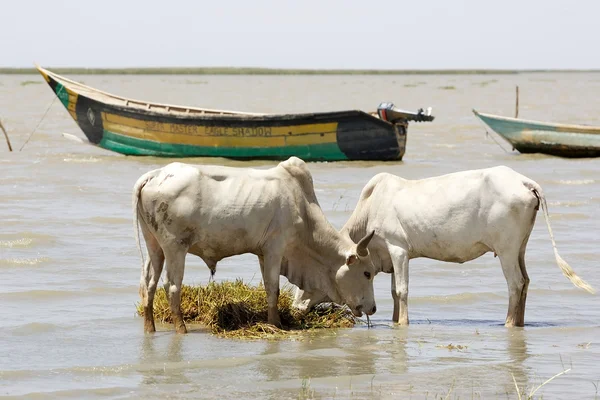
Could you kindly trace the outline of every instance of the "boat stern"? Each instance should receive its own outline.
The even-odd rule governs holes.
[[[407,137],[407,134],[409,122],[432,122],[435,118],[432,114],[432,107],[428,107],[425,109],[421,108],[416,112],[412,112],[400,109],[394,106],[394,104],[389,102],[384,102],[379,104],[376,115],[380,120],[387,122],[393,125],[395,136],[398,146],[397,153],[398,151],[397,159],[401,160],[405,153]]]

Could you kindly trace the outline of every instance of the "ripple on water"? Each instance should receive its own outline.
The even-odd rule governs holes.
[[[595,183],[596,181],[592,179],[580,179],[578,180],[563,180],[553,181],[556,183],[566,185],[586,185]]]
[[[28,291],[20,291],[0,293],[0,300],[25,300],[31,302],[58,299],[58,300],[71,298],[80,297],[85,293],[77,291],[61,290],[30,290]]]
[[[33,232],[29,232],[19,232],[15,234],[4,234],[0,235],[0,248],[32,248],[41,245],[45,245],[54,243],[57,239],[51,235],[41,234]]]
[[[20,290],[0,292],[0,300],[15,301],[23,300],[30,302],[60,300],[75,298],[81,299],[86,298],[93,298],[97,299],[101,296],[112,298],[119,296],[130,294],[137,294],[138,286],[134,285],[116,287],[112,286],[89,286],[85,284],[85,280],[72,283],[77,289],[71,290],[67,289],[57,290],[40,289],[19,291]]]
[[[564,220],[589,220],[589,215],[582,213],[576,213],[570,212],[568,213],[556,213],[552,215],[552,221],[557,220],[555,221]]]
[[[490,301],[503,300],[507,296],[492,292],[468,293],[465,292],[456,294],[440,296],[431,296],[411,297],[410,302],[413,304],[446,304],[450,303],[455,304],[471,304],[483,301]]]
[[[550,201],[549,200],[548,205],[552,207],[576,207],[583,206],[589,204],[589,202],[587,201],[578,201],[574,200],[572,201]]]
[[[4,247],[4,248],[25,247],[29,247],[33,243],[33,239],[29,238],[19,238],[21,239],[7,240],[0,240],[0,248]]]
[[[79,163],[95,163],[101,161],[100,159],[92,157],[85,157],[83,158],[64,158],[63,160],[64,162]]]
[[[129,218],[109,217],[93,217],[88,220],[94,223],[101,224],[109,225],[118,224],[131,224],[133,219]]]
[[[12,333],[16,335],[32,335],[42,333],[47,333],[55,331],[61,328],[57,325],[49,323],[42,323],[34,322],[32,323],[24,324],[11,329]]]
[[[34,258],[5,258],[7,259],[0,258],[0,267],[22,267],[39,266],[52,260],[48,257],[36,257]]]

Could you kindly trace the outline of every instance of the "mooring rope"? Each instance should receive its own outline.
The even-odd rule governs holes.
[[[1,119],[0,122],[0,128],[3,132],[6,140],[9,151],[11,152],[13,151],[9,137],[7,132],[3,125]]]
[[[34,129],[30,134],[19,150],[20,151],[22,150],[29,141],[44,119],[60,93],[63,89],[63,87],[62,86],[53,98],[42,117]]]
[[[510,153],[510,151],[508,151],[492,136],[494,135],[490,135],[486,129],[485,134],[486,132],[486,137],[490,137],[499,147],[507,153]]]

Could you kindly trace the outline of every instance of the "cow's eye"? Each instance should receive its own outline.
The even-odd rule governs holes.
[[[371,279],[371,273],[367,271],[365,271],[364,274],[367,279]]]

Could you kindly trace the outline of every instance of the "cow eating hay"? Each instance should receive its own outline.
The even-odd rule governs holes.
[[[290,282],[307,291],[318,290],[339,304],[347,304],[355,315],[372,314],[376,311],[372,281],[375,271],[366,247],[374,234],[368,232],[356,244],[348,236],[338,233],[326,219],[315,196],[311,174],[303,161],[294,156],[273,168],[264,170],[173,163],[145,174],[134,184],[133,203],[135,233],[142,259],[140,294],[144,310],[145,332],[154,332],[153,304],[156,287],[165,263],[166,267],[165,286],[176,331],[183,334],[187,331],[181,314],[180,301],[186,254],[190,253],[201,257],[213,273],[219,260],[231,256],[250,252],[258,256],[267,295],[269,324],[281,326],[277,307],[280,274],[286,276]],[[144,262],[138,235],[138,220],[148,251],[148,259]]]
[[[373,177],[362,190],[357,206],[350,218],[341,231],[352,239],[372,230],[376,230],[376,237],[370,242],[369,250],[377,271],[392,273],[392,295],[394,302],[393,321],[404,325],[408,324],[408,305],[409,259],[423,257],[443,261],[461,263],[475,259],[488,252],[494,252],[499,258],[508,285],[509,301],[505,326],[523,326],[526,300],[529,280],[525,264],[525,254],[527,243],[535,222],[537,211],[541,205],[547,225],[558,266],[566,277],[576,286],[594,294],[594,289],[579,277],[558,253],[550,224],[546,201],[541,188],[537,183],[507,167],[499,167],[461,172],[420,180],[408,180],[386,173],[381,173]],[[297,290],[295,306],[303,310],[322,301],[328,301],[327,296],[322,293]]]

